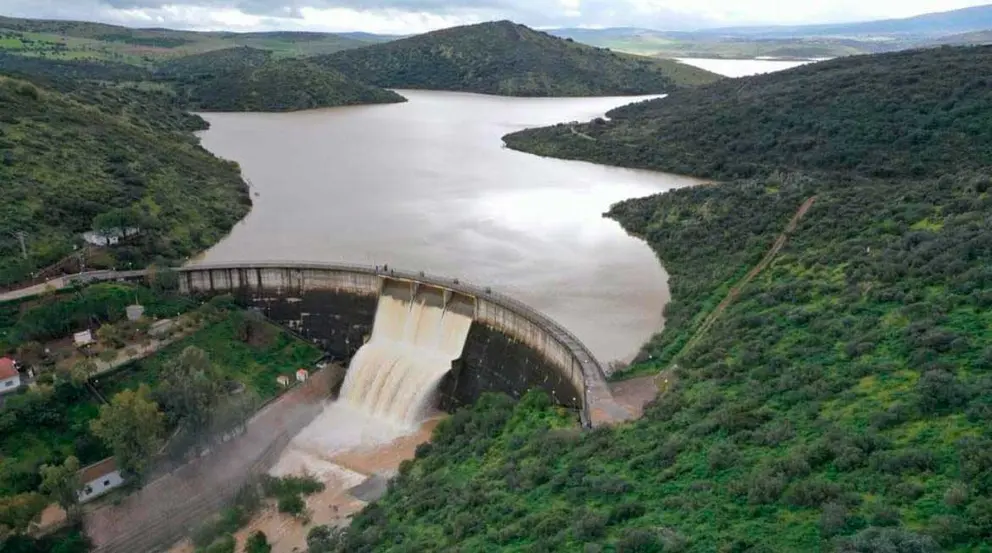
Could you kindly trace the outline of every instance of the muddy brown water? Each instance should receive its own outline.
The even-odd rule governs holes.
[[[205,114],[212,128],[201,135],[204,146],[219,156],[238,161],[251,184],[255,207],[227,238],[204,255],[203,262],[303,260],[355,262],[393,266],[462,278],[508,293],[555,318],[582,339],[603,362],[630,357],[662,325],[662,309],[668,298],[667,275],[649,247],[601,215],[616,201],[665,191],[699,182],[691,178],[537,157],[503,148],[501,136],[514,130],[559,122],[590,119],[638,98],[526,99],[443,92],[401,91],[410,101],[404,104],[339,108],[283,114]]]

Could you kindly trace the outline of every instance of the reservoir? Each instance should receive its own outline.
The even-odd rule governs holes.
[[[699,182],[691,178],[538,157],[502,148],[501,136],[518,129],[569,121],[585,121],[639,98],[526,99],[443,92],[401,91],[410,101],[403,104],[338,108],[283,114],[244,113],[204,114],[212,127],[201,135],[204,146],[215,154],[238,162],[251,185],[254,209],[228,236],[200,259],[204,262],[265,261],[340,261],[382,265],[461,278],[507,293],[550,315],[582,339],[603,362],[629,358],[663,325],[662,310],[669,297],[666,273],[648,246],[602,215],[616,201],[665,191]]]
[[[770,73],[795,68],[818,60],[785,60],[763,59],[723,59],[701,58],[679,58],[679,61],[722,75],[733,78]]]

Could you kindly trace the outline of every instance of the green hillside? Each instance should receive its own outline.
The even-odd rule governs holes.
[[[0,77],[0,180],[3,184],[4,200],[0,206],[0,286],[23,279],[33,271],[54,262],[82,243],[79,234],[94,228],[94,219],[100,214],[142,231],[116,250],[106,265],[142,265],[158,258],[180,260],[217,242],[250,209],[250,200],[236,164],[219,160],[203,149],[189,130],[202,128],[203,120],[168,107],[168,92],[83,84],[75,92],[61,93],[9,78]],[[28,258],[22,259],[19,243],[13,236],[25,232]]]
[[[703,70],[669,60],[658,60],[617,53],[571,42],[506,21],[446,29],[409,38],[316,58],[315,62],[361,80],[381,87],[450,90],[516,96],[568,96],[642,94],[666,92],[680,87],[713,82],[720,77]]]
[[[300,57],[333,53],[340,50],[368,45],[381,40],[365,40],[328,33],[300,32],[270,32],[248,33],[180,31],[167,29],[138,29],[92,22],[27,19],[0,17],[0,49],[24,55],[71,60],[103,60],[145,65],[166,59],[221,49],[243,46],[272,51],[279,57]]]
[[[350,552],[452,551],[715,552],[989,552],[992,535],[992,172],[987,49],[957,49],[850,59],[768,77],[734,80],[695,92],[705,108],[693,109],[686,95],[617,111],[618,121],[581,127],[593,140],[555,129],[509,139],[541,151],[616,164],[740,178],[619,203],[608,214],[652,246],[669,274],[673,302],[666,308],[666,327],[624,377],[664,373],[669,386],[638,422],[586,432],[568,426],[548,403],[530,397],[515,407],[497,400],[485,401],[439,425],[432,444],[421,447],[384,498],[358,515],[336,550]],[[768,267],[743,288],[709,330],[687,349],[689,339],[736,282],[760,261],[802,203],[815,201]]]
[[[245,47],[215,51],[181,58],[162,64],[156,75],[173,85],[182,103],[191,109],[210,111],[288,111],[347,105],[400,102],[405,99],[393,92],[355,81],[331,69],[322,68],[304,60],[276,60],[270,52]]]
[[[992,68],[992,47],[946,48],[837,59],[756,77],[720,82],[688,92],[677,92],[664,99],[626,106],[609,112],[610,121],[600,120],[571,129],[568,125],[519,132],[504,138],[510,147],[541,154],[724,179],[750,176],[768,169],[829,171],[881,177],[940,175],[947,171],[985,167],[992,135],[992,89],[984,77]]]

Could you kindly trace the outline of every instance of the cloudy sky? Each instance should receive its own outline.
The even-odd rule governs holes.
[[[902,17],[985,4],[991,0],[0,0],[0,14],[10,16],[93,20],[139,27],[157,26],[201,30],[288,30],[359,31],[402,34],[420,32],[461,24],[504,18],[539,27],[574,27],[633,26],[669,30],[683,30],[726,25],[819,23]]]

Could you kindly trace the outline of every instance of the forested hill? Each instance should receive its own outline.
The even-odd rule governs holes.
[[[332,69],[319,67],[307,60],[276,59],[267,51],[243,47],[216,51],[180,58],[163,64],[157,71],[157,75],[174,86],[182,103],[191,109],[210,111],[287,111],[348,105],[399,102],[406,101],[403,97],[393,92],[356,81]]]
[[[0,49],[67,60],[79,59],[113,61],[142,64],[214,50],[242,46],[249,46],[272,51],[284,56],[302,56],[324,54],[379,42],[389,37],[364,34],[361,38],[330,33],[277,31],[248,33],[184,31],[158,28],[136,28],[81,21],[10,18],[0,16]]]
[[[413,463],[405,463],[384,498],[366,508],[335,543],[309,552],[496,551],[625,552],[876,553],[987,552],[992,541],[992,153],[987,48],[909,53],[820,64],[790,74],[734,81],[703,89],[696,109],[689,95],[618,111],[619,121],[579,128],[594,140],[573,135],[567,128],[521,135],[551,152],[613,163],[722,176],[757,175],[619,203],[610,212],[627,230],[646,239],[667,269],[672,296],[664,331],[623,376],[664,375],[662,395],[638,422],[583,432],[534,395],[516,405],[491,398],[442,422]],[[799,207],[812,198],[814,202],[768,267],[743,288],[707,332],[690,341],[723,298],[763,257]]]
[[[826,171],[879,177],[939,175],[947,171],[987,166],[992,130],[992,46],[930,49],[878,55],[843,58],[767,75],[722,81],[690,91],[677,91],[666,98],[618,108],[609,113],[610,121],[600,120],[573,128],[568,125],[523,131],[504,138],[510,147],[543,155],[580,159],[723,179],[755,175],[769,169]]]
[[[321,65],[336,69],[347,75],[381,87],[451,90],[517,96],[568,96],[642,94],[667,92],[683,86],[713,82],[720,77],[706,71],[673,61],[638,57],[582,45],[506,21],[502,21],[447,29],[383,44],[322,56],[315,59]]]
[[[0,77],[0,180],[3,184],[3,201],[0,205],[0,286],[17,281],[73,252],[73,247],[81,245],[80,233],[107,225],[141,230],[113,251],[113,258],[89,259],[88,264],[125,267],[130,263],[139,266],[159,259],[177,261],[202,250],[219,240],[250,209],[250,200],[236,164],[219,160],[202,148],[189,130],[202,127],[202,120],[173,108],[156,96],[164,92],[86,84],[66,94],[15,79]],[[25,233],[28,258],[23,260],[16,233]]]

